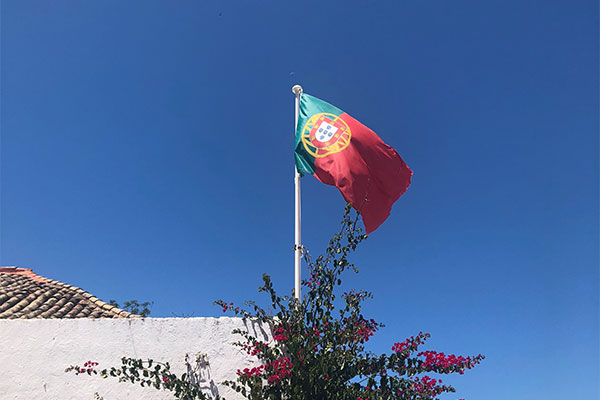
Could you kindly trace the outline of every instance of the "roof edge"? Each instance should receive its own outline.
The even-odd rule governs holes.
[[[11,266],[9,267],[0,267],[0,273],[12,274],[25,276],[35,281],[46,282],[48,281],[48,279],[38,275],[29,268],[23,268]]]

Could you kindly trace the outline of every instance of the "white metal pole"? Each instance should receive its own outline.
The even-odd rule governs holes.
[[[295,289],[294,291],[296,299],[301,300],[301,255],[302,257],[301,248],[301,201],[300,178],[300,174],[295,166],[294,174],[295,190]],[[296,85],[291,89],[295,96],[295,114],[294,135],[295,135],[299,114],[299,105],[302,92],[302,88],[300,85]]]

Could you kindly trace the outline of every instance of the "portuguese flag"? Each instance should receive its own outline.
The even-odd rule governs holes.
[[[335,186],[339,189],[343,197],[362,215],[367,234],[371,233],[381,225],[389,215],[393,204],[406,190],[410,184],[412,172],[393,148],[387,145],[371,130],[335,106],[307,94],[302,94],[295,140],[295,164],[300,174],[312,174],[323,183]]]

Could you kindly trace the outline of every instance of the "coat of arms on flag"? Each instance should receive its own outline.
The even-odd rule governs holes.
[[[347,124],[336,115],[327,113],[320,113],[312,116],[305,125],[302,132],[302,142],[307,152],[317,158],[324,157],[330,154],[338,152],[344,149],[349,145],[351,137],[351,131]]]

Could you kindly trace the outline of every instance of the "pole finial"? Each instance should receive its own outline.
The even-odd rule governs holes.
[[[301,94],[303,90],[301,86],[299,85],[294,85],[292,88],[292,93],[296,95],[297,95]]]

